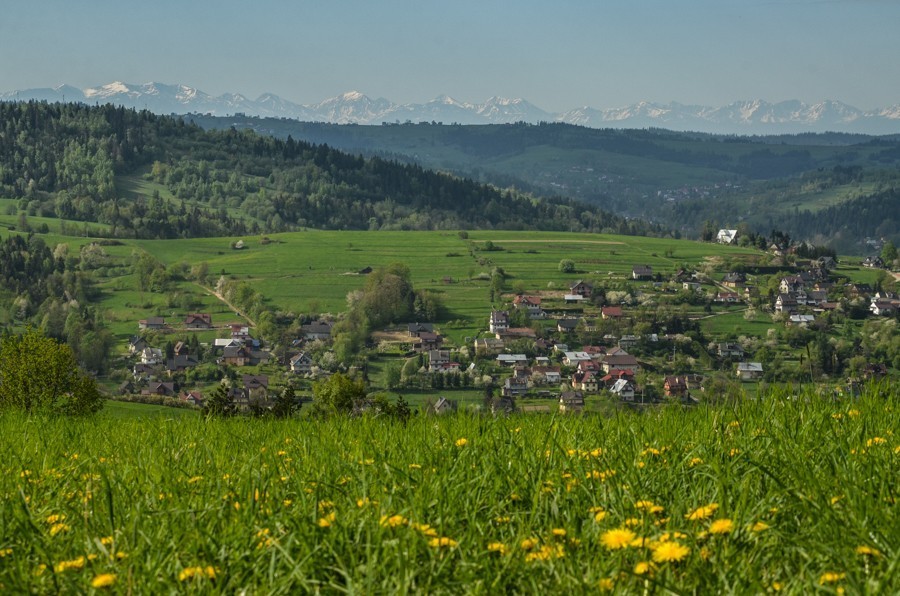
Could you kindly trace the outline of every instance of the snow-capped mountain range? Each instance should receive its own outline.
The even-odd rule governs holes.
[[[810,104],[795,100],[772,103],[761,100],[741,101],[719,107],[641,102],[627,107],[600,109],[585,106],[560,113],[547,112],[523,99],[491,98],[482,103],[461,102],[444,94],[424,104],[398,104],[383,98],[374,99],[355,91],[308,105],[293,103],[268,92],[253,100],[235,93],[213,96],[188,86],[153,83],[138,85],[116,82],[98,87],[79,89],[70,85],[0,93],[0,101],[31,100],[81,102],[89,104],[108,103],[165,114],[183,114],[196,113],[226,116],[241,113],[248,116],[272,117],[342,124],[375,124],[399,122],[434,122],[467,124],[562,122],[596,128],[659,128],[728,134],[769,134],[830,131],[875,134],[900,134],[900,104],[876,110],[864,111],[839,101],[826,101]]]

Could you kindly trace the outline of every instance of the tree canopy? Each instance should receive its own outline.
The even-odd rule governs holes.
[[[35,329],[28,329],[21,335],[6,336],[0,343],[0,409],[15,409],[37,413],[77,415],[94,413],[103,407],[103,398],[98,389],[95,380],[80,369],[70,347],[45,336]]]

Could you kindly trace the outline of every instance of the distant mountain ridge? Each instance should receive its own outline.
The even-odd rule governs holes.
[[[725,134],[772,134],[833,131],[872,134],[900,134],[900,104],[866,112],[842,102],[827,100],[812,104],[790,100],[773,103],[762,100],[738,101],[721,107],[643,102],[624,107],[599,109],[586,106],[559,113],[548,112],[521,98],[511,99],[494,96],[482,103],[461,102],[444,94],[424,104],[398,104],[383,98],[373,99],[355,90],[314,104],[300,105],[268,92],[253,100],[235,92],[213,96],[193,87],[152,82],[139,85],[115,82],[82,90],[70,85],[0,93],[0,101],[39,100],[113,104],[165,114],[198,113],[225,116],[241,113],[250,116],[271,117],[340,124],[376,124],[413,121],[471,124],[494,124],[518,122],[562,122],[594,128],[657,128]]]

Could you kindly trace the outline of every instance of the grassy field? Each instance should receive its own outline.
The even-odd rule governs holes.
[[[197,411],[183,408],[176,408],[158,405],[117,401],[107,400],[99,416],[120,420],[145,418],[150,417],[163,417],[173,419],[179,419],[192,416],[197,416]]]
[[[785,393],[732,406],[660,409],[640,414],[621,412],[605,417],[558,417],[554,416],[413,418],[406,426],[380,419],[309,421],[100,416],[78,420],[26,418],[12,413],[0,414],[0,591],[7,593],[85,593],[106,586],[115,592],[307,593],[316,591],[362,593],[541,593],[614,591],[621,593],[897,593],[900,589],[900,527],[895,480],[900,472],[900,415],[896,385],[847,403],[824,401],[812,394],[791,401]]]

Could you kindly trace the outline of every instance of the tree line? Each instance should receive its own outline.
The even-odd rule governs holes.
[[[659,235],[663,228],[611,214],[589,205],[563,198],[536,199],[519,191],[505,190],[416,165],[377,157],[365,158],[320,145],[259,135],[249,130],[207,131],[180,118],[116,107],[30,102],[0,104],[0,194],[20,199],[16,207],[27,214],[106,224],[105,235],[116,237],[159,238],[216,236],[293,230],[311,227],[330,229],[534,229],[568,231],[612,230],[619,233]],[[148,191],[121,192],[122,176],[141,177],[157,185]]]

